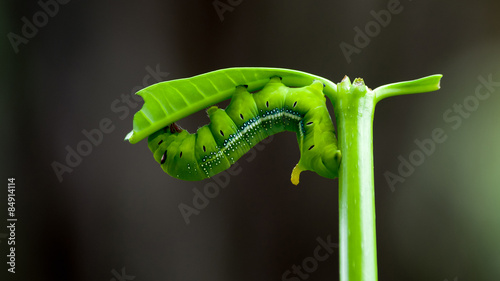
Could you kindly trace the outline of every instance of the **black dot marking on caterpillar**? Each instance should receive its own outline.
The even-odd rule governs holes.
[[[242,85],[246,88],[248,88],[248,85]]]
[[[269,108],[269,101],[266,101],[266,107]]]
[[[315,147],[314,146],[314,145],[311,146],[307,149],[310,150]]]
[[[240,117],[243,121],[244,117],[240,112]]]
[[[293,107],[296,107],[297,103],[297,101],[295,101],[293,105]]]
[[[203,151],[206,152],[206,148],[207,147],[203,146]]]
[[[164,164],[166,160],[167,156],[166,158],[167,154],[167,151],[165,151],[162,156],[161,159],[161,164]]]
[[[222,130],[220,130],[220,133],[223,137],[224,135],[224,134]]]
[[[307,123],[305,124],[307,125],[312,125],[314,123],[311,121]]]
[[[179,157],[182,158],[182,152],[181,150]]]
[[[158,143],[159,146],[163,141],[164,140],[160,140]]]

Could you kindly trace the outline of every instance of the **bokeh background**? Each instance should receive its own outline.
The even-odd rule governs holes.
[[[500,84],[490,83],[488,99],[473,101],[481,78],[500,82],[500,2],[492,0],[468,1],[400,0],[397,13],[370,38],[370,42],[347,60],[339,45],[343,42],[354,45],[355,26],[363,30],[375,17],[371,15],[398,3],[391,0],[363,1],[249,1],[245,0],[195,1],[33,1],[7,0],[0,3],[1,53],[0,80],[1,170],[4,187],[0,193],[0,263],[2,280],[284,280],[282,274],[312,255],[319,239],[338,241],[338,182],[305,172],[298,187],[289,184],[290,173],[299,157],[295,136],[291,132],[278,135],[239,161],[240,174],[226,178],[227,185],[186,223],[179,209],[181,203],[192,207],[195,193],[214,181],[182,182],[163,173],[143,141],[134,146],[122,140],[132,127],[133,115],[142,105],[121,100],[145,85],[234,66],[268,66],[290,68],[313,73],[339,83],[343,76],[362,77],[370,87],[440,73],[444,75],[439,92],[385,99],[377,107],[374,123],[374,142],[379,280],[500,280]],[[65,164],[68,151],[87,139],[81,130],[97,130],[102,119],[111,122],[112,129],[93,150],[59,180],[52,166],[54,162]],[[385,179],[388,172],[398,175],[398,165],[419,147],[414,141],[428,139],[436,128],[441,128],[448,137],[402,181],[391,184]],[[7,272],[6,185],[8,177],[16,177],[16,275]],[[310,280],[338,280],[338,250],[306,277]],[[58,3],[43,25],[19,43],[11,44],[12,33],[22,37],[25,21],[44,23],[42,3]],[[179,123],[192,131],[209,121],[203,112]]]

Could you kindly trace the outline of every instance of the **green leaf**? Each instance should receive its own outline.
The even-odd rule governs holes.
[[[406,81],[389,84],[376,88],[374,91],[376,95],[376,102],[389,97],[400,95],[419,93],[429,92],[434,91],[440,89],[440,81],[443,75],[437,74],[410,81]]]
[[[247,85],[250,92],[261,90],[271,77],[278,76],[282,78],[282,83],[290,87],[300,87],[309,85],[315,80],[320,80],[325,85],[324,92],[330,99],[337,92],[336,84],[322,77],[300,71],[278,68],[231,68],[218,70],[193,77],[162,82],[152,85],[137,92],[145,101],[143,107],[133,117],[133,130],[124,138],[132,143],[136,143],[162,128],[205,108],[230,98],[238,85]]]

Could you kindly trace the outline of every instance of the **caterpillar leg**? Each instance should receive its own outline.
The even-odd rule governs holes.
[[[303,171],[300,167],[298,163],[293,169],[292,172],[291,176],[291,180],[292,184],[297,185],[299,184],[300,173]]]

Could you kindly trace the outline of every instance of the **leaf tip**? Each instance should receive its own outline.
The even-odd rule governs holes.
[[[134,132],[133,130],[131,131],[125,136],[124,141],[128,141],[132,144],[136,143],[134,136]]]

